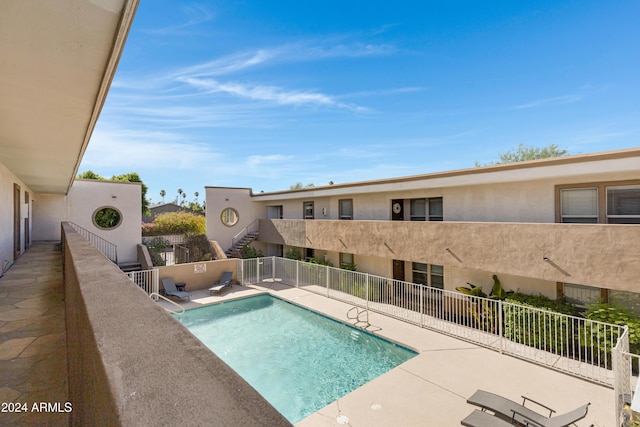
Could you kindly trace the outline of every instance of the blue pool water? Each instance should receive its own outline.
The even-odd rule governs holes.
[[[292,423],[296,423],[325,406],[402,363],[414,357],[417,353],[360,330],[269,295],[261,295],[190,310],[178,318],[191,332],[236,371]]]

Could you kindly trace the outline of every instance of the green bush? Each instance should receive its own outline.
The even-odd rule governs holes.
[[[159,214],[154,220],[153,225],[144,225],[142,229],[143,235],[154,236],[177,234],[206,234],[206,219],[203,215],[198,215],[188,212],[180,211],[182,212],[170,212]]]
[[[629,329],[629,338],[630,352],[640,355],[640,316],[624,307],[613,304],[595,303],[588,306],[587,311],[583,314],[587,319],[621,326],[627,325]],[[588,343],[594,342],[597,336],[601,339],[599,349],[600,353],[610,354],[611,350],[615,345],[618,338],[618,333],[606,334],[602,325],[598,325],[589,329],[583,335]]]
[[[165,249],[171,247],[171,243],[167,240],[160,237],[156,237],[145,243],[144,243],[147,247],[150,255],[153,266],[165,266],[166,264],[165,260],[161,257],[160,253],[165,251]]]
[[[208,261],[213,259],[212,251],[210,242],[205,234],[198,234],[188,233],[185,237],[185,241],[182,245],[187,247],[189,251],[189,261],[192,262],[204,261]]]
[[[301,254],[299,250],[295,248],[289,248],[286,252],[285,254],[285,258],[294,260],[298,260],[298,261],[302,259]]]
[[[264,256],[263,252],[261,250],[257,249],[250,245],[248,245],[241,249],[240,253],[240,257],[244,259],[255,258],[260,258]]]
[[[547,350],[559,354],[566,354],[574,344],[572,326],[569,318],[562,315],[572,315],[575,310],[572,306],[563,302],[555,301],[541,295],[530,295],[515,293],[506,298],[504,306],[504,336],[513,341],[537,348]],[[544,311],[529,310],[535,307]]]

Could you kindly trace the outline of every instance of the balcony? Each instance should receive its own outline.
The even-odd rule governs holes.
[[[260,241],[330,251],[451,266],[465,269],[486,271],[551,281],[575,283],[632,292],[637,292],[637,279],[640,275],[640,227],[636,225],[509,223],[375,221],[374,221],[304,220],[260,220]]]

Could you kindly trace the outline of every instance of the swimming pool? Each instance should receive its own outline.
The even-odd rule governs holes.
[[[191,332],[238,373],[292,423],[296,423],[325,406],[415,356],[416,352],[270,295],[260,295],[186,311],[179,319]]]

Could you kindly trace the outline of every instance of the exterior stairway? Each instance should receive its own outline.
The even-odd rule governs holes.
[[[259,234],[257,230],[256,232],[250,232],[246,234],[240,239],[234,243],[232,247],[225,252],[228,258],[239,258],[241,253],[242,249],[255,240],[256,240]]]

